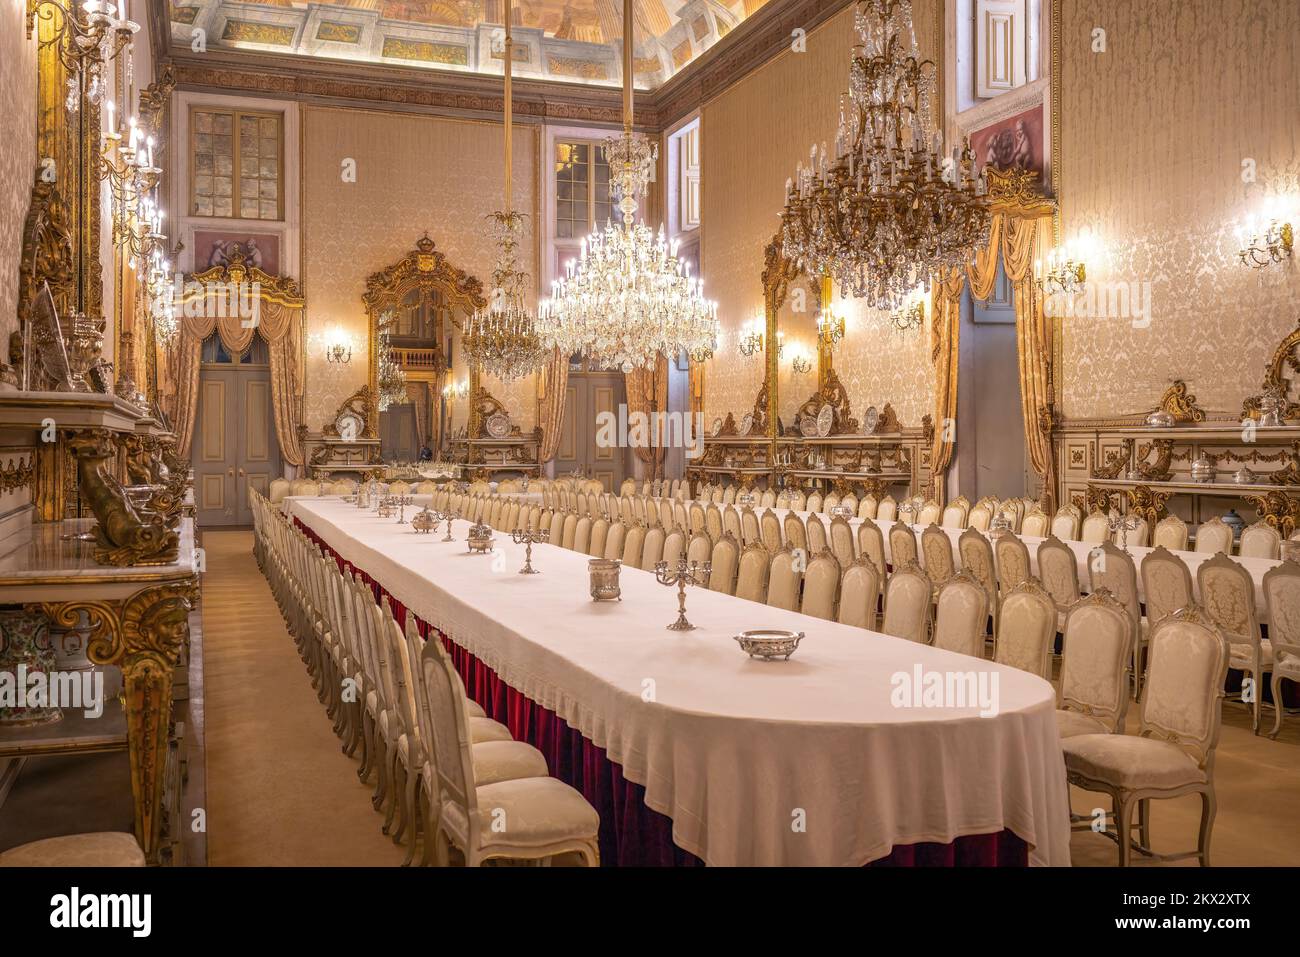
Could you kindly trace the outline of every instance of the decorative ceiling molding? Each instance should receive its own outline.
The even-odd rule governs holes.
[[[500,77],[456,71],[318,59],[271,53],[211,49],[205,54],[192,54],[188,48],[174,43],[169,56],[179,90],[194,90],[359,105],[371,104],[423,112],[499,116],[504,108]],[[853,0],[775,0],[766,4],[705,53],[653,92],[637,92],[636,127],[649,131],[663,131],[791,46],[794,29],[810,32],[850,4]],[[617,127],[621,124],[621,93],[617,89],[550,81],[514,80],[514,113],[520,123],[558,121]]]

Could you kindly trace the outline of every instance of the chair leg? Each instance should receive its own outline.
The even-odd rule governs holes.
[[[368,779],[377,747],[375,741],[377,734],[376,724],[365,705],[361,702],[362,742],[362,753],[361,764],[357,771],[358,778],[363,782]]]
[[[375,757],[374,764],[377,774],[376,790],[372,796],[372,806],[378,811],[383,805],[383,800],[387,790],[387,770],[389,761],[387,751],[387,743],[381,730],[377,727],[374,741],[375,747]]]
[[[395,750],[395,758],[393,765],[393,782],[392,801],[386,819],[384,833],[391,834],[393,843],[400,844],[407,823],[406,786],[409,775],[406,767]]]
[[[1199,833],[1198,846],[1199,864],[1204,867],[1210,867],[1210,859],[1209,854],[1212,829],[1216,813],[1216,799],[1213,791],[1208,790],[1201,793],[1202,805],[1202,815]]]
[[[1275,716],[1275,721],[1273,727],[1268,736],[1272,739],[1278,735],[1281,727],[1283,718],[1282,685],[1283,675],[1275,670],[1272,675],[1271,686]]]
[[[1113,800],[1113,815],[1117,831],[1119,851],[1119,867],[1127,867],[1131,863],[1130,827],[1131,807],[1127,800],[1116,796]]]
[[[1138,803],[1138,842],[1140,846],[1149,850],[1151,846],[1150,833],[1150,799],[1141,799]]]
[[[1255,735],[1259,734],[1261,720],[1262,684],[1262,671],[1252,673],[1253,685],[1252,689],[1253,693],[1252,712],[1252,728]]]
[[[409,831],[407,843],[407,851],[402,866],[409,866],[413,861],[419,834],[419,824],[420,820],[417,810],[417,806],[420,778],[418,773],[407,771],[405,775],[405,786],[403,796],[403,829]],[[396,842],[401,835],[399,831],[399,835],[394,838]]]

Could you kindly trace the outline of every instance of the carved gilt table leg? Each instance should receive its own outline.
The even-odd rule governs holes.
[[[188,640],[188,616],[198,599],[198,584],[197,578],[147,587],[124,601],[73,601],[46,603],[45,610],[55,628],[79,630],[82,612],[88,617],[90,632],[87,655],[96,665],[117,665],[122,669],[134,814],[135,833],[150,864],[158,864],[161,840],[162,800],[173,703],[173,676],[180,650]]]

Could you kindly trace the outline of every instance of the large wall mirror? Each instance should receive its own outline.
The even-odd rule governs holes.
[[[385,462],[413,462],[422,457],[450,459],[452,441],[470,428],[470,398],[478,384],[477,368],[470,368],[461,348],[461,330],[475,310],[485,305],[480,281],[451,265],[426,233],[406,257],[369,277],[364,300],[369,324],[369,385],[379,404],[377,433]]]

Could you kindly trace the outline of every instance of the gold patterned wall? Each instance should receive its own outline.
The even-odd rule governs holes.
[[[303,112],[302,271],[307,302],[307,334],[338,324],[364,343],[368,331],[362,301],[367,276],[394,263],[410,252],[426,230],[452,264],[488,284],[495,252],[483,218],[503,203],[503,139],[501,123],[329,108],[306,108]],[[342,371],[309,352],[307,357],[304,421],[316,432],[346,397],[366,382],[366,364],[355,360]],[[536,138],[533,128],[516,126],[513,147],[514,206],[536,222],[535,196]],[[510,410],[513,421],[527,431],[536,421],[533,378],[508,388],[484,382]],[[355,160],[356,182],[344,182],[343,162]],[[524,248],[536,249],[531,227]],[[534,252],[528,260],[536,276]]]
[[[1118,4],[1110,0],[1075,0],[1062,6],[1060,189],[1063,236],[1068,240],[1086,228],[1094,233],[1101,254],[1087,263],[1089,283],[1137,297],[1138,309],[1106,299],[1105,318],[1062,318],[1062,414],[1071,419],[1151,410],[1172,378],[1184,378],[1204,408],[1236,413],[1245,394],[1255,392],[1272,349],[1300,318],[1300,269],[1295,262],[1251,271],[1237,262],[1237,222],[1277,203],[1300,225],[1300,108],[1296,80],[1300,49],[1300,3],[1253,0],[1165,0]],[[1104,29],[1105,52],[1094,52],[1094,29]],[[1142,312],[1149,291],[1149,323]]]
[[[840,92],[847,90],[848,52],[854,41],[851,5],[807,36],[806,53],[787,50],[706,104],[702,110],[702,268],[707,296],[718,301],[722,333],[721,348],[706,371],[705,422],[732,411],[737,419],[751,408],[762,380],[763,364],[759,357],[744,359],[736,350],[739,326],[763,315],[761,276],[765,247],[777,230],[786,181],[814,143],[830,142],[834,138]],[[861,304],[836,297],[836,306],[848,316],[849,332],[833,359],[856,410],[891,401],[904,425],[916,426],[932,404],[932,374],[921,336],[912,332],[909,339],[885,333],[878,319],[867,318]],[[915,22],[918,42],[925,55],[935,56],[940,0],[915,0]],[[797,389],[799,397],[779,395],[782,418],[815,390],[816,377],[794,376],[784,359],[778,381],[780,390]],[[809,317],[816,305],[808,299]]]
[[[36,163],[36,69],[35,40],[27,40],[24,23],[25,3],[20,0],[0,0],[0,143],[4,144],[0,152],[0,262],[7,267],[0,271],[0,343],[4,344],[3,359],[7,360],[7,344],[10,335],[16,328],[18,268],[24,224],[29,205]]]

